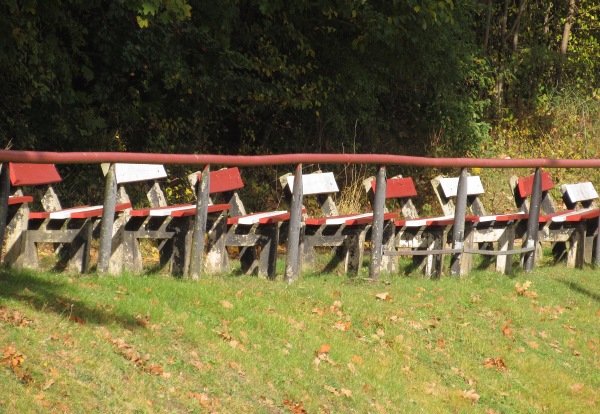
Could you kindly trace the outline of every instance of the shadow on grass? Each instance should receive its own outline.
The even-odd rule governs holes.
[[[53,312],[59,315],[63,315],[68,318],[73,315],[72,320],[76,322],[83,321],[87,324],[103,325],[112,323],[116,323],[130,330],[140,328],[134,316],[127,315],[120,315],[114,312],[105,310],[93,304],[86,304],[80,300],[74,299],[64,294],[64,287],[69,283],[66,276],[63,281],[55,279],[45,280],[33,271],[20,271],[9,269],[0,269],[0,298],[5,299],[17,300],[25,303],[39,311]]]
[[[560,278],[556,280],[565,285],[571,289],[572,290],[583,295],[587,296],[595,301],[600,303],[600,294],[590,291],[586,289],[577,283],[570,280]]]

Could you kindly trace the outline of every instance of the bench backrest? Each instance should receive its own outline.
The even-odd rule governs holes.
[[[406,177],[396,176],[386,180],[386,200],[397,200],[403,215],[406,219],[418,218],[418,212],[412,201],[412,197],[416,196],[417,192],[414,181],[411,177]],[[376,181],[375,177],[368,177],[363,183],[369,201],[373,207],[375,192],[376,194]],[[389,211],[387,205],[384,209],[385,213]]]
[[[231,205],[230,212],[232,216],[246,215],[246,211],[242,201],[237,191],[245,186],[244,185],[239,169],[235,167],[211,171],[210,174],[209,195],[222,194],[223,202]],[[192,189],[196,194],[198,182],[202,176],[201,170],[188,175],[188,180]]]
[[[316,196],[318,202],[319,202],[322,213],[327,217],[338,216],[338,209],[331,195],[340,192],[333,172],[316,172],[314,173],[306,174],[302,174],[303,196],[311,195]],[[287,190],[291,196],[294,186],[294,174],[287,174],[279,178],[282,187]]]
[[[533,191],[534,174],[524,177],[511,177],[510,182],[516,206],[520,211],[529,212],[529,198]],[[556,212],[556,205],[549,191],[553,189],[555,185],[549,173],[543,170],[541,174],[542,182],[542,192],[541,211],[545,214],[550,214]]]
[[[9,163],[9,168],[11,184],[14,186],[25,186],[46,185],[56,183],[62,181],[62,180],[54,164],[14,163]]]
[[[438,176],[431,181],[435,193],[445,215],[450,215],[455,213],[455,203],[454,199],[457,198],[459,177],[446,177]],[[482,216],[486,214],[483,204],[479,198],[480,195],[485,193],[481,180],[479,176],[467,176],[467,205],[474,215]]]
[[[589,208],[598,197],[598,194],[591,182],[582,182],[584,183],[568,184],[562,185],[560,188],[560,192],[562,193],[564,202],[569,209],[575,209],[579,203],[584,208]]]
[[[117,184],[121,184],[146,181],[150,181],[167,178],[167,174],[163,165],[157,164],[142,164],[120,163],[115,163],[115,172]],[[107,174],[110,164],[106,163],[101,164],[104,175]]]

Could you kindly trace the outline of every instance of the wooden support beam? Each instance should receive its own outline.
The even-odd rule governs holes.
[[[465,234],[465,222],[467,203],[467,168],[462,168],[459,178],[458,184],[456,204],[453,231],[453,249],[458,250],[458,253],[454,253],[451,259],[451,269],[450,274],[453,276],[459,276],[463,273],[461,263]]]
[[[533,271],[535,264],[536,246],[538,242],[539,218],[542,201],[542,173],[541,168],[537,168],[534,175],[533,184],[530,206],[529,217],[527,225],[527,237],[525,243],[525,248],[533,248],[533,249],[525,253],[523,262],[524,270],[528,272]]]
[[[385,223],[384,220],[384,215],[386,195],[386,166],[380,166],[377,173],[376,182],[373,211],[373,220],[371,236],[372,244],[370,269],[369,270],[369,277],[375,281],[379,278],[381,270],[383,250],[383,235]]]
[[[204,249],[208,210],[210,182],[210,165],[207,165],[202,172],[202,176],[197,189],[197,198],[196,211],[192,236],[190,255],[190,263],[188,277],[193,280],[197,280],[201,277],[203,260]]]
[[[301,267],[301,259],[299,254],[300,246],[302,219],[303,186],[302,179],[302,164],[298,164],[295,173],[291,204],[289,230],[288,237],[286,262],[284,278],[288,283],[293,283],[299,275]]]
[[[97,273],[102,274],[107,273],[109,269],[112,246],[112,241],[117,192],[117,183],[115,169],[115,165],[114,163],[109,166],[106,176],[106,181],[104,197],[103,212],[100,231],[99,249],[98,256]]]

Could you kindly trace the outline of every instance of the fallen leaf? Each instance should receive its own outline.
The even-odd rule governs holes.
[[[306,414],[307,412],[303,407],[303,403],[301,402],[295,403],[289,400],[284,399],[282,402],[283,406],[289,410],[292,414]]]
[[[336,388],[329,385],[324,385],[324,389],[329,392],[337,395],[339,394],[338,390]]]
[[[349,322],[337,321],[333,326],[334,328],[343,331],[348,331],[351,325],[351,322]]]
[[[380,300],[391,301],[392,299],[391,295],[387,292],[383,292],[383,293],[376,294],[375,297]]]
[[[228,308],[233,308],[233,304],[226,300],[224,300],[220,302],[223,307]]]
[[[331,351],[331,346],[323,343],[317,352],[319,354],[324,354],[329,353],[330,349]]]
[[[503,360],[503,357],[495,358],[489,357],[484,360],[484,366],[487,368],[495,368],[500,371],[504,371],[508,370],[508,368]]]
[[[579,392],[580,391],[584,388],[584,384],[582,383],[575,383],[570,387],[571,391],[575,392]]]
[[[352,391],[347,389],[341,388],[340,391],[341,395],[343,395],[349,398],[352,397]]]
[[[505,324],[502,329],[502,333],[504,337],[505,336],[511,338],[511,339],[514,338],[512,331],[510,328],[510,326],[511,320],[508,320]]]
[[[363,359],[362,357],[357,355],[353,355],[352,358],[352,362],[356,363],[357,365],[362,366],[363,364]]]
[[[473,404],[477,403],[480,398],[480,395],[476,393],[474,389],[471,389],[467,391],[462,391],[462,397],[468,400]]]

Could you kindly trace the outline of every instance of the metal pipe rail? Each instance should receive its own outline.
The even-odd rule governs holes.
[[[453,258],[452,274],[458,276],[460,256],[471,251],[463,248],[466,207],[466,168],[535,168],[535,178],[531,204],[533,208],[527,227],[525,270],[530,271],[534,269],[535,251],[534,246],[538,238],[537,234],[541,196],[541,168],[600,168],[600,159],[553,159],[543,158],[521,159],[453,158],[436,158],[383,154],[291,154],[246,156],[238,155],[180,154],[101,152],[49,152],[0,150],[0,162],[71,164],[118,163],[198,165],[208,171],[209,166],[227,166],[250,167],[277,165],[295,165],[296,182],[301,180],[302,164],[312,163],[335,164],[370,164],[378,166],[377,189],[385,189],[386,166],[393,165],[445,168],[460,168],[459,193],[456,203],[455,225],[452,250]],[[370,277],[376,279],[379,275],[383,256],[382,240],[384,197],[376,197],[373,226]],[[289,281],[294,281],[299,275],[298,257],[299,251],[297,245],[299,236],[293,231],[287,251],[285,277]],[[108,268],[112,234],[108,224],[101,227],[98,271],[103,274]],[[108,174],[106,182],[104,219],[114,217],[114,208],[116,193],[114,174]],[[292,201],[290,227],[299,231],[301,224],[302,194],[299,190]],[[6,207],[9,195],[5,184],[0,192],[0,236],[4,234],[6,222]],[[202,183],[198,197],[198,213],[205,213],[201,205],[207,198],[208,184]],[[190,272],[194,278],[201,277],[200,260],[193,260]],[[600,266],[600,243],[596,244],[595,264]],[[1,175],[6,179],[7,171],[3,166]],[[206,224],[200,216],[197,225]],[[195,234],[206,229],[194,229]],[[600,230],[600,217],[597,224]],[[384,252],[393,255],[398,253]],[[301,189],[299,184],[295,189]],[[199,247],[193,249],[198,252]]]

